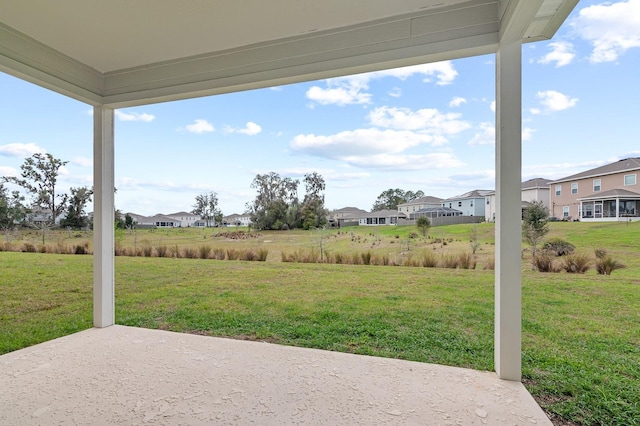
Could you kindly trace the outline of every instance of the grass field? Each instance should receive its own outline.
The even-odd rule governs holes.
[[[119,238],[122,244],[163,241],[167,244],[198,245],[202,243],[269,247],[268,262],[252,262],[140,257],[116,257],[116,317],[119,324],[271,342],[489,370],[493,369],[493,271],[353,265],[279,263],[279,251],[320,246],[318,232],[265,233],[249,240],[230,240],[199,231],[191,233],[172,230],[127,234]],[[523,382],[556,423],[640,425],[640,241],[640,224],[606,224],[554,223],[551,236],[566,238],[582,252],[592,254],[595,247],[603,247],[628,266],[610,276],[597,275],[593,270],[583,274],[533,272],[526,258],[523,262]],[[91,327],[91,256],[1,252],[0,293],[0,354]],[[447,251],[469,250],[470,225],[431,229],[432,239],[407,238],[415,229],[404,227],[352,229],[338,235],[333,231],[323,236],[323,247],[330,251],[352,251],[375,250],[397,253],[420,250]],[[478,256],[493,257],[493,226],[486,223],[475,228],[480,244]],[[448,245],[433,243],[434,238],[444,238]]]

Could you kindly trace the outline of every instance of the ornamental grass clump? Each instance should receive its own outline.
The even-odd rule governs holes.
[[[560,272],[561,268],[559,265],[557,265],[552,255],[546,251],[543,251],[532,258],[532,263],[535,268],[540,272]]]
[[[585,254],[570,254],[565,257],[562,265],[564,270],[569,273],[578,273],[582,274],[589,270],[591,261],[589,257]]]
[[[615,260],[607,254],[606,250],[602,249],[595,249],[595,254],[596,258],[595,263],[595,267],[598,274],[605,275],[610,275],[613,271],[618,269],[622,269],[626,267],[625,265]]]

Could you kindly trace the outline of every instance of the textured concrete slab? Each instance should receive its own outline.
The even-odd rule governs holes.
[[[92,329],[0,356],[0,425],[101,424],[140,424],[185,425],[239,424],[280,425],[286,424],[333,425],[373,424],[470,425],[548,425],[552,424],[521,383],[500,380],[492,373],[421,363],[283,346],[265,343],[241,341],[119,326],[113,326],[103,329]]]

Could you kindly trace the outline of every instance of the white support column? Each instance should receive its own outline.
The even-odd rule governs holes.
[[[522,282],[521,259],[521,113],[521,44],[519,40],[500,43],[496,57],[496,219],[495,318],[495,369],[501,379],[521,381],[521,288]]]
[[[114,243],[114,109],[100,106],[94,108],[94,216],[94,276],[93,299],[93,326],[101,328],[115,324]]]

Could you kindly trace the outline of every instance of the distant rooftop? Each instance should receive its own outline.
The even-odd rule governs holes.
[[[579,173],[572,175],[550,182],[551,183],[556,183],[592,177],[593,176],[598,176],[618,173],[636,170],[640,170],[640,157],[636,157],[632,158],[627,158]]]

